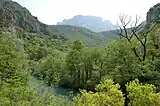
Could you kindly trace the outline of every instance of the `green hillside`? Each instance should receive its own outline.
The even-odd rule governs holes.
[[[58,25],[54,26],[49,26],[48,29],[49,33],[56,35],[60,35],[67,39],[71,40],[69,41],[79,40],[83,42],[84,42],[84,44],[90,47],[96,47],[104,45],[108,43],[110,39],[109,39],[106,37],[105,37],[98,33],[93,32],[85,28],[72,26],[64,25]]]
[[[160,24],[157,20],[142,24],[146,26],[139,31],[127,29],[128,33],[121,33],[120,39],[109,42],[107,41],[111,40],[116,38],[105,35],[110,32],[95,33],[84,28],[78,27],[60,25],[52,26],[46,25],[38,21],[38,19],[30,14],[29,11],[22,7],[17,3],[8,0],[0,1],[0,106],[160,106]],[[156,12],[160,10],[157,6],[160,6],[160,5],[156,5]],[[63,94],[63,90],[68,93]],[[55,93],[56,89],[59,93]],[[102,47],[106,43],[108,44]]]

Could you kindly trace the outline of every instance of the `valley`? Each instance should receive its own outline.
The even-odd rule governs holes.
[[[87,26],[83,27],[82,24],[78,25],[72,21],[76,18],[65,20],[57,25],[48,25],[39,21],[37,17],[33,16],[27,8],[23,7],[18,3],[11,0],[2,0],[0,3],[0,76],[0,106],[160,106],[160,37],[160,25],[158,16],[160,5],[159,3],[152,7],[148,11],[146,21],[138,25],[138,18],[131,28],[127,26],[131,24],[126,21],[129,17],[124,15],[120,17],[122,25],[117,29],[99,31],[88,28],[91,25],[87,18]],[[83,22],[83,18],[88,16],[78,16]],[[100,24],[102,20],[99,16]]]

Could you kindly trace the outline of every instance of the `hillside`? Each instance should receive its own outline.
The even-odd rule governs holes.
[[[84,28],[80,27],[71,26],[65,25],[47,25],[39,21],[37,17],[33,16],[32,15],[25,7],[23,7],[17,3],[9,0],[4,0],[0,2],[0,27],[3,29],[8,28],[12,30],[13,29],[20,30],[20,29],[30,33],[36,33],[44,35],[48,35],[54,38],[55,38],[63,40],[67,40],[71,41],[76,40],[81,40],[85,44],[88,46],[93,47],[97,46],[104,45],[110,40],[106,37],[101,36],[101,34],[96,33]]]
[[[118,39],[120,37],[117,35],[117,31],[115,30],[113,30],[109,31],[104,31],[99,33],[105,37],[112,39]]]
[[[57,26],[52,26],[48,27],[48,29],[49,33],[56,34],[54,35],[59,35],[63,36],[71,41],[78,40],[82,41],[83,43],[84,41],[84,44],[90,47],[94,47],[102,45],[104,45],[112,39],[107,39],[109,38],[105,37],[98,33],[93,32],[85,28],[72,26],[66,25],[55,25]]]
[[[92,16],[88,16],[79,15],[75,16],[71,19],[65,19],[61,22],[58,22],[57,25],[70,25],[74,26],[83,27],[93,31],[96,32],[106,31],[115,29],[114,25],[108,20],[104,20],[100,17]]]
[[[0,34],[0,106],[160,106],[160,25],[158,22],[153,24],[144,22],[139,26],[142,26],[141,33],[135,32],[129,28],[125,30],[128,34],[121,32],[121,39],[109,43],[104,47],[90,48],[90,46],[95,47],[99,45],[103,45],[108,40],[108,36],[112,40],[116,30],[108,32],[95,33],[85,28],[65,25],[60,25],[50,26],[41,23],[28,12],[25,17],[23,12],[27,10],[23,9],[21,18],[21,8],[19,4],[14,5],[15,2],[11,2],[10,0],[2,0],[0,14],[1,19]],[[33,26],[35,20],[37,25]],[[30,24],[23,24],[29,21]],[[106,34],[112,34],[112,37],[111,37]],[[68,40],[73,42],[68,44]],[[83,45],[82,40],[87,46]],[[16,6],[18,8],[11,9]],[[12,5],[8,7],[5,5]]]
[[[37,18],[37,17],[32,16],[30,12],[24,7],[23,7],[17,3],[10,0],[4,0],[0,2],[0,22],[1,20],[0,26],[3,27],[16,27],[21,28],[26,31],[29,32],[35,33],[39,33],[48,34],[46,28],[48,26],[40,22]]]

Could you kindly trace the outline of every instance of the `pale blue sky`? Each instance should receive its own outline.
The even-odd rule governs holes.
[[[137,15],[141,15],[141,19],[144,20],[145,20],[146,14],[150,7],[151,7],[157,3],[160,2],[160,0],[14,0],[12,1],[16,1],[19,3],[23,6],[30,10],[31,13],[35,16],[37,16],[40,21],[45,23],[48,24],[55,24],[58,22],[64,20],[62,19],[67,19],[71,18],[76,15],[88,15],[99,16],[107,20],[111,20],[112,23],[116,24],[118,17],[120,13],[124,13],[129,15],[133,17],[137,14]]]

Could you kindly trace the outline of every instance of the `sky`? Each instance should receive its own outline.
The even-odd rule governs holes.
[[[121,14],[126,14],[132,17],[133,18],[137,15],[141,16],[141,20],[145,20],[146,18],[146,14],[149,9],[149,8],[158,3],[160,3],[160,0],[12,0],[19,3],[24,7],[25,7],[30,10],[31,14],[35,16],[42,22],[46,24],[52,25],[62,21],[64,19],[69,19],[75,16],[76,15],[89,15],[102,17],[105,20],[109,20],[114,24],[116,24],[118,19],[118,16]]]

